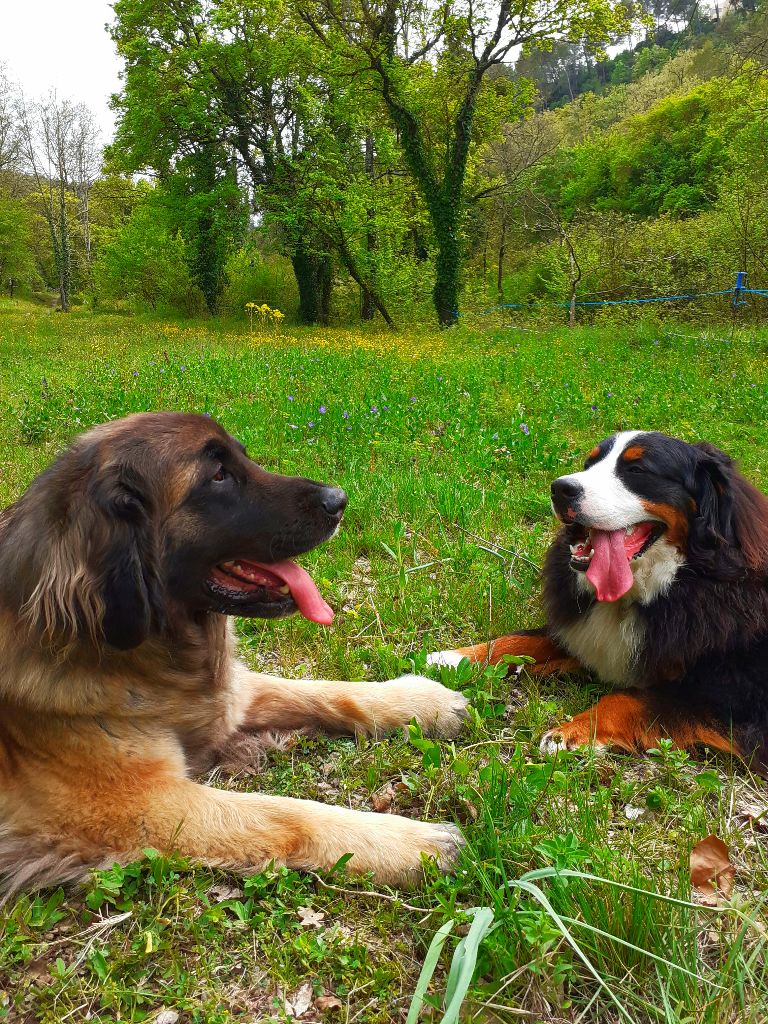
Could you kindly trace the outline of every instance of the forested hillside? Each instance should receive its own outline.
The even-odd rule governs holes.
[[[622,2],[556,6],[531,16],[526,5],[446,8],[352,5],[343,19],[333,4],[243,0],[184,0],[167,9],[149,0],[117,0],[112,34],[126,67],[123,90],[114,100],[119,129],[103,155],[89,111],[57,98],[22,103],[19,85],[0,75],[0,286],[5,294],[37,295],[65,310],[76,304],[243,315],[246,302],[270,305],[307,324],[382,319],[393,325],[438,319],[441,324],[497,304],[534,304],[715,291],[732,285],[736,270],[746,270],[751,287],[768,287],[768,17],[748,0],[725,10],[658,1],[643,10]],[[717,316],[717,306],[684,308]],[[741,315],[765,315],[767,302]]]

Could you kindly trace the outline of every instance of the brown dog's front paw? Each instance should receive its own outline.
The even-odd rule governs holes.
[[[426,735],[448,740],[457,736],[464,726],[468,717],[468,700],[461,692],[452,690],[438,682],[419,675],[407,675],[380,685],[391,703],[393,719],[400,715],[399,725],[406,726],[414,717]]]
[[[466,841],[458,827],[449,823],[430,823],[389,816],[385,816],[394,827],[378,851],[379,863],[374,869],[378,878],[394,885],[410,886],[418,883],[423,877],[423,856],[431,857],[440,869],[447,873],[452,871]]]

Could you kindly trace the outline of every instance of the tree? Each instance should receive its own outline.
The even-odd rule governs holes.
[[[15,91],[7,76],[5,69],[0,64],[0,175],[14,168],[17,162],[19,145],[19,133],[16,115],[16,98]]]
[[[351,274],[387,318],[385,308],[336,215],[338,203],[328,201],[331,194],[342,196],[357,173],[364,174],[364,157],[346,118],[337,116],[338,111],[349,112],[350,83],[331,82],[313,37],[280,0],[177,0],[164,6],[150,0],[117,0],[113,37],[126,63],[125,88],[115,101],[121,117],[112,154],[127,169],[154,168],[162,180],[214,152],[219,158],[218,172],[230,167],[233,153],[248,177],[255,206],[291,260],[298,287],[300,320],[311,324],[328,322],[333,259]],[[331,159],[324,159],[324,146],[330,142]]]
[[[84,105],[58,100],[54,93],[38,103],[20,103],[19,148],[24,167],[34,179],[39,202],[49,230],[58,283],[60,306],[63,311],[69,311],[73,279],[71,222],[71,207],[74,200],[87,243],[88,259],[90,255],[90,231],[88,211],[88,198],[100,160],[97,132],[92,114]]]
[[[31,249],[31,229],[29,212],[23,202],[6,195],[0,189],[0,288],[7,289],[11,297],[17,285],[23,282],[28,283],[34,276],[34,262]]]
[[[440,325],[450,325],[457,321],[462,254],[462,231],[467,204],[466,179],[471,150],[481,132],[496,129],[504,120],[519,115],[521,102],[529,98],[514,87],[502,92],[482,89],[489,71],[503,63],[516,47],[557,39],[582,40],[593,47],[605,43],[612,34],[626,32],[632,21],[632,7],[621,0],[586,0],[577,6],[565,0],[534,6],[526,0],[446,0],[437,7],[427,0],[402,3],[398,0],[345,0],[300,0],[302,15],[326,49],[347,63],[350,75],[377,91],[398,134],[404,158],[428,209],[437,247],[434,303]],[[483,101],[492,97],[499,101],[487,103],[478,118]]]

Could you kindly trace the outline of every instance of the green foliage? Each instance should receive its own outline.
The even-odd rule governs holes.
[[[8,294],[13,288],[28,290],[37,277],[31,250],[32,238],[32,218],[30,212],[24,202],[7,195],[0,189],[0,293]]]
[[[285,258],[275,254],[265,254],[253,238],[249,243],[233,252],[229,257],[224,268],[225,283],[220,305],[222,312],[240,317],[248,301],[255,301],[259,305],[268,301],[281,310],[294,309],[297,303],[296,288],[290,265]]]
[[[154,311],[160,308],[181,310],[189,314],[201,311],[202,297],[189,269],[189,253],[187,244],[179,231],[173,229],[164,203],[150,196],[146,202],[136,207],[126,224],[116,230],[109,241],[104,240],[95,268],[97,291],[107,297],[119,298],[127,297],[140,306],[144,304]]]
[[[657,216],[664,213],[686,216],[710,206],[715,198],[718,180],[736,152],[740,150],[745,123],[744,111],[755,98],[753,86],[744,79],[733,81],[718,79],[683,96],[660,100],[649,112],[629,119],[609,133],[570,150],[562,151],[538,170],[539,187],[554,195],[565,215],[571,217],[576,210],[614,210],[642,217]]]

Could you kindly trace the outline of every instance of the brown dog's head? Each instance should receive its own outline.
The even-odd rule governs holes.
[[[314,621],[328,624],[333,616],[306,572],[289,559],[328,539],[338,527],[347,501],[344,491],[305,479],[270,474],[248,458],[243,447],[209,417],[175,413],[147,413],[104,424],[79,437],[55,464],[35,479],[20,500],[5,513],[0,533],[0,601],[22,616],[39,636],[56,647],[83,640],[129,650],[164,628],[169,607],[182,608],[190,615],[206,613],[272,618],[298,611]]]

